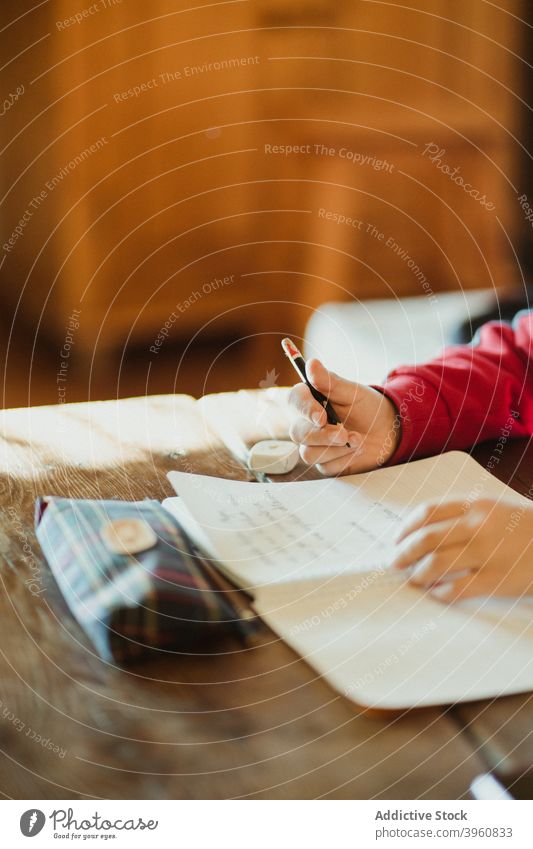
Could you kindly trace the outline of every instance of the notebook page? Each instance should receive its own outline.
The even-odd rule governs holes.
[[[280,583],[311,579],[321,580],[344,574],[383,569],[391,559],[394,538],[406,513],[422,502],[439,498],[512,495],[511,491],[467,455],[460,452],[452,452],[440,456],[359,475],[300,482],[263,484],[233,481],[172,471],[167,476],[178,495],[179,509],[182,520],[187,516],[186,529],[200,546],[209,544],[209,553],[218,559],[233,580],[253,595],[259,587],[272,583]],[[172,510],[174,499],[166,499],[164,506]]]
[[[302,582],[261,588],[253,605],[265,622],[340,693],[360,705],[374,708],[395,710],[488,698],[533,690],[533,597],[519,602],[513,599],[478,599],[454,605],[444,605],[434,600],[425,592],[408,584],[404,577],[374,573],[369,575],[344,576],[325,582]]]

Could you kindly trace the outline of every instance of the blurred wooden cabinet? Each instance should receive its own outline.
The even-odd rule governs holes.
[[[122,346],[128,339],[150,345],[167,322],[169,335],[234,334],[262,340],[272,333],[301,332],[309,311],[325,299],[421,293],[420,270],[432,290],[500,284],[515,274],[512,237],[517,195],[513,188],[519,82],[517,58],[521,36],[518,0],[501,9],[478,0],[413,0],[409,6],[358,0],[256,0],[199,4],[161,0],[147,4],[100,0],[84,7],[78,0],[55,0],[20,18],[20,3],[5,3],[5,21],[11,21],[4,81],[6,95],[23,84],[25,94],[3,115],[2,202],[4,296],[53,337],[61,341],[71,309],[81,310],[77,346],[87,352]],[[431,160],[428,145],[443,153]]]

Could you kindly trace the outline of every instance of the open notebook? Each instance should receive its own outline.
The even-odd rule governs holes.
[[[389,569],[396,533],[403,519],[415,506],[431,499],[460,498],[467,504],[476,497],[507,498],[522,503],[526,500],[493,477],[467,454],[452,452],[440,456],[363,474],[315,481],[265,484],[240,482],[176,472],[167,475],[179,497],[163,501],[199,546],[218,562],[220,569],[254,597],[254,607],[270,627],[341,693],[361,705],[384,709],[400,709],[470,700],[533,690],[533,600],[478,599],[447,607],[406,582],[406,575]]]

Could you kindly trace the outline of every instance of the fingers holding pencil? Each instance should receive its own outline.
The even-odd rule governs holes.
[[[299,383],[292,387],[289,396],[289,404],[291,411],[294,416],[299,416],[313,426],[320,428],[324,427],[327,423],[327,415],[323,406],[312,396],[308,386],[304,383]]]
[[[382,393],[372,388],[346,380],[327,370],[319,360],[313,359],[306,363],[306,383],[300,383],[293,387],[288,399],[293,419],[290,430],[290,438],[300,446],[300,453],[305,462],[316,466],[323,475],[337,475],[367,471],[377,467],[389,458],[395,447],[395,442],[390,439],[390,433],[397,435],[398,429],[395,425],[397,414],[395,407]],[[322,397],[328,400],[340,424],[330,424],[324,405],[311,393],[311,387]],[[383,447],[390,442],[392,446],[387,453]]]
[[[295,414],[290,427],[289,433],[291,440],[298,444],[304,444],[310,446],[317,446],[346,447],[346,443],[350,441],[350,434],[344,425],[327,425],[319,426],[305,417],[299,414]]]

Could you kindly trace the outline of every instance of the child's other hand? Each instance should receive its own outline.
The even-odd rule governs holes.
[[[519,596],[533,593],[533,508],[508,501],[482,499],[472,502],[466,512],[462,501],[450,501],[439,504],[427,504],[412,515],[398,538],[399,549],[393,564],[398,569],[414,567],[409,580],[414,584],[430,589],[435,598],[445,602],[451,602],[477,596]]]
[[[307,464],[316,465],[322,474],[330,476],[367,471],[384,464],[393,454],[400,438],[400,423],[394,405],[380,392],[369,387],[346,380],[329,371],[317,359],[310,359],[306,365],[307,377],[314,387],[328,398],[343,423],[342,425],[328,425],[326,411],[313,397],[305,383],[300,383],[293,387],[289,401],[294,417],[290,432],[291,439],[300,446],[300,455]]]

